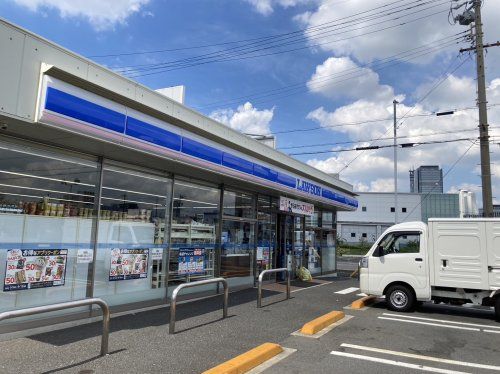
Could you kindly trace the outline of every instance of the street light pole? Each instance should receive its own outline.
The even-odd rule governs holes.
[[[398,221],[398,195],[397,172],[397,122],[396,107],[399,102],[398,101],[394,99],[393,102],[393,107],[394,129],[394,189],[395,211],[395,222],[397,225]]]

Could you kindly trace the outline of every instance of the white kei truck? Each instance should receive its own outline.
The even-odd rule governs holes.
[[[360,290],[368,295],[385,296],[388,308],[395,311],[407,312],[412,310],[418,302],[429,301],[459,305],[470,303],[486,306],[494,306],[497,320],[500,320],[500,219],[491,218],[467,219],[430,218],[427,224],[420,222],[408,222],[394,225],[385,231],[361,260],[359,264]]]

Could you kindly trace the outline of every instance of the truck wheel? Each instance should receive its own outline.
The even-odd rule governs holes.
[[[406,312],[411,311],[414,307],[416,303],[416,298],[413,291],[408,287],[404,285],[394,285],[389,288],[386,293],[386,301],[389,309],[393,311]]]
[[[496,319],[499,323],[500,321],[500,296],[497,296],[495,299],[494,306],[495,304],[495,313]]]

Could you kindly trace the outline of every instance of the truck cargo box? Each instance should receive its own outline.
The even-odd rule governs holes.
[[[431,286],[471,289],[478,290],[494,290],[500,288],[500,221],[491,219],[429,219],[428,225],[429,229],[429,254],[431,282]]]

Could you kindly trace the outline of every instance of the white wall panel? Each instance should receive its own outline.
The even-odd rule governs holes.
[[[15,114],[17,108],[19,84],[21,73],[21,65],[25,35],[2,24],[0,24],[0,51],[3,51],[0,60],[0,71],[2,75],[0,94],[0,111]]]

